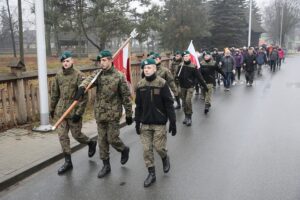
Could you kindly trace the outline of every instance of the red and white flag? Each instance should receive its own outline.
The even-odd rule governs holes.
[[[187,50],[190,52],[191,57],[191,61],[195,66],[196,64],[197,69],[201,68],[200,67],[200,64],[198,59],[197,54],[194,47],[193,43],[192,39]]]
[[[113,62],[116,69],[124,74],[129,85],[130,83],[131,85],[131,81],[130,64],[130,56],[129,47],[130,43],[129,41],[125,47],[118,52],[118,53],[114,58]]]

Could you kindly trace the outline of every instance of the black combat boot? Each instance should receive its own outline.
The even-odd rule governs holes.
[[[187,114],[186,116],[185,114],[185,119],[183,120],[183,124],[186,124],[188,120]]]
[[[58,173],[59,175],[63,174],[68,171],[72,169],[73,169],[73,167],[71,159],[71,155],[69,154],[65,154],[65,163],[58,169]]]
[[[170,165],[169,156],[168,155],[164,158],[162,158],[163,168],[164,173],[168,173],[170,169]]]
[[[149,167],[148,170],[149,173],[145,181],[144,182],[144,187],[148,187],[153,183],[156,181],[155,168],[153,167]]]
[[[98,178],[102,178],[104,177],[111,172],[111,169],[109,159],[105,160],[103,160],[103,166],[101,170],[100,170],[98,174]]]
[[[126,164],[127,160],[128,162],[129,156],[129,151],[130,151],[129,147],[125,147],[125,148],[121,153],[121,161],[120,161],[122,165]]]
[[[95,154],[96,151],[97,141],[90,141],[88,144],[89,149],[88,150],[88,156],[91,157]]]
[[[209,111],[209,107],[210,109],[211,105],[210,103],[206,103],[205,106],[204,112],[206,115]]]
[[[177,95],[175,98],[177,105],[175,108],[176,109],[180,109],[181,107],[180,99]]]
[[[191,115],[187,115],[186,127],[187,126],[191,126],[192,124],[192,122]]]

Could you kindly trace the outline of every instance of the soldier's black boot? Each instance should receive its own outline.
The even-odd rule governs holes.
[[[101,170],[100,170],[98,174],[98,178],[102,178],[104,177],[111,172],[111,169],[109,159],[105,160],[103,160],[103,166]]]
[[[206,103],[205,106],[204,112],[206,115],[209,111],[210,105],[211,107],[210,103]]]
[[[180,99],[177,95],[175,98],[177,105],[175,108],[176,109],[180,109],[181,107]]]
[[[168,173],[170,169],[170,165],[169,156],[168,155],[164,158],[162,158],[163,168],[164,173]]]
[[[185,115],[185,119],[183,120],[183,124],[187,124],[186,123],[188,119],[187,115]]]
[[[58,169],[58,173],[59,175],[63,174],[68,171],[72,169],[73,169],[73,167],[71,159],[71,155],[69,154],[65,154],[65,163]]]
[[[153,167],[149,167],[148,170],[149,173],[147,177],[144,182],[144,187],[148,187],[153,183],[156,181],[155,168]]]
[[[90,157],[94,156],[94,155],[96,151],[97,141],[90,141],[88,144],[89,149],[88,150],[88,156]]]
[[[186,127],[187,126],[191,126],[192,124],[192,122],[191,115],[187,115]]]
[[[126,164],[127,160],[128,162],[129,156],[129,151],[130,151],[129,147],[125,147],[125,148],[121,153],[121,161],[120,161],[122,165]]]

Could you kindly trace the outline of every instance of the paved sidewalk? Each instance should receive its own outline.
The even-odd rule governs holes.
[[[55,131],[45,133],[33,132],[29,130],[14,128],[0,134],[0,191],[1,191],[47,166],[57,161],[63,157],[57,134]],[[97,137],[97,126],[95,120],[84,122],[82,130],[88,137]],[[69,134],[71,141],[71,146],[73,152],[83,147],[88,148],[74,140],[70,132]],[[125,117],[121,118],[121,125],[124,125]],[[97,152],[98,154],[98,147]]]

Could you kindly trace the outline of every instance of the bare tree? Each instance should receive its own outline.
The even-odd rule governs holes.
[[[299,22],[300,18],[300,1],[298,0],[274,0],[265,8],[264,17],[264,22],[267,29],[268,33],[273,41],[275,43],[279,44],[279,41],[282,40],[282,46],[285,46],[285,36],[290,33],[293,29]]]
[[[11,14],[8,0],[6,0],[7,5],[7,9],[9,20],[9,24],[11,35],[12,42],[13,48],[14,57],[16,57],[16,46],[14,36],[14,32],[13,27]]]

